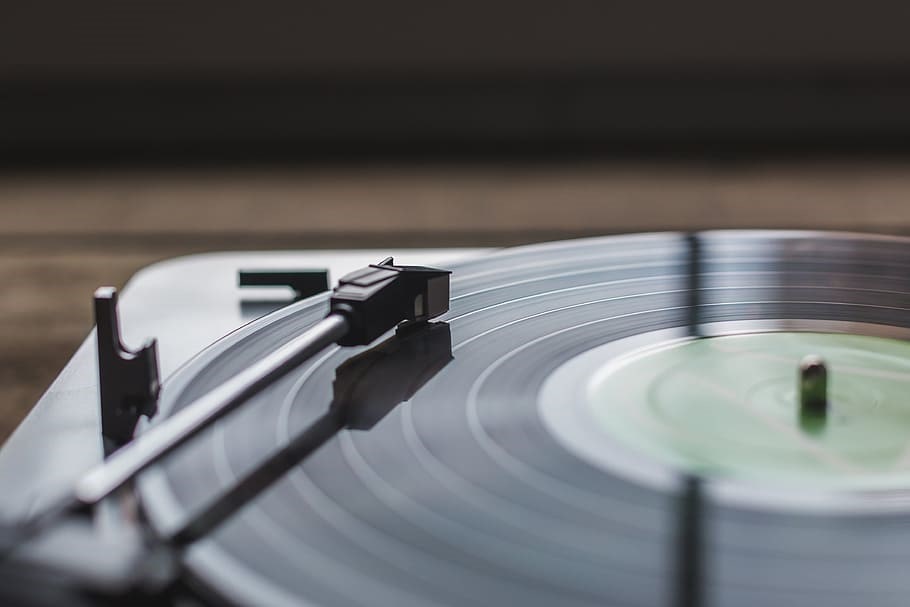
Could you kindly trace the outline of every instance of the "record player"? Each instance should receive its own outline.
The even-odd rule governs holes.
[[[897,237],[800,231],[715,231],[614,236],[539,244],[508,249],[217,254],[167,262],[138,273],[119,299],[112,288],[95,292],[96,328],[0,453],[0,596],[9,604],[370,605],[899,605],[910,595],[910,415],[910,240]]]

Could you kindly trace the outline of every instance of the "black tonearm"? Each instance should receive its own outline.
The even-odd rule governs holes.
[[[329,311],[325,318],[217,387],[181,409],[172,416],[150,426],[79,480],[69,494],[22,525],[0,529],[0,561],[35,537],[66,519],[68,514],[90,510],[130,482],[137,475],[256,394],[330,345],[353,346],[368,345],[393,328],[399,327],[392,347],[383,342],[372,356],[387,357],[391,347],[397,357],[421,358],[416,373],[426,381],[427,374],[436,371],[451,359],[451,344],[447,326],[440,322],[419,330],[429,320],[446,312],[449,306],[449,271],[424,267],[395,265],[390,258],[342,277],[331,296]],[[345,428],[358,429],[377,415],[375,411],[346,410],[337,397],[328,413],[299,437],[280,449],[247,478],[217,497],[196,517],[167,537],[155,538],[156,547],[177,550],[200,537],[235,511],[261,488],[271,482],[334,434]],[[416,331],[422,331],[420,356],[408,352]],[[435,344],[431,350],[432,356],[426,357],[426,343]],[[409,378],[407,386],[423,385]],[[377,409],[389,410],[387,404],[381,402]]]

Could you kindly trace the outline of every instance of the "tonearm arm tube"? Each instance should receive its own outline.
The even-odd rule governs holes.
[[[64,512],[96,504],[126,484],[134,477],[272,383],[332,344],[347,346],[366,345],[401,323],[426,321],[446,312],[449,306],[449,271],[424,267],[394,265],[391,257],[379,263],[354,272],[342,278],[332,294],[329,313],[323,320],[286,343],[219,386],[194,401],[169,418],[151,427],[83,477],[64,501],[34,519],[32,525],[35,531]]]

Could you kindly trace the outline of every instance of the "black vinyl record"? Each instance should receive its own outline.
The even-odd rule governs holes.
[[[432,325],[387,336],[379,348],[332,348],[271,386],[139,479],[141,500],[152,526],[165,535],[213,496],[330,411],[356,403],[361,416],[331,431],[319,448],[212,533],[189,548],[185,563],[191,576],[204,589],[231,603],[265,605],[673,605],[683,601],[694,583],[708,605],[902,605],[910,592],[910,514],[903,514],[904,494],[899,487],[866,491],[784,489],[734,481],[731,488],[707,478],[698,514],[699,544],[688,537],[685,482],[689,472],[628,449],[603,466],[557,436],[540,411],[543,387],[566,362],[607,345],[663,330],[695,338],[723,327],[780,326],[903,337],[910,321],[910,243],[903,239],[803,232],[752,232],[639,235],[578,240],[509,249],[453,265],[451,310]],[[326,315],[327,297],[318,295],[253,322],[215,344],[165,382],[158,416],[170,415]]]

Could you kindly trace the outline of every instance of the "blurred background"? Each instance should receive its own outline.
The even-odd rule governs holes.
[[[35,0],[4,4],[0,21],[0,436],[1,443],[59,371],[91,328],[91,293],[98,284],[122,285],[139,267],[168,257],[212,250],[287,249],[475,245],[495,246],[579,236],[646,230],[684,230],[729,227],[786,227],[910,232],[910,3],[878,0],[855,3],[808,0],[740,2],[469,0],[446,4],[405,0],[335,2],[262,0],[258,2]]]

